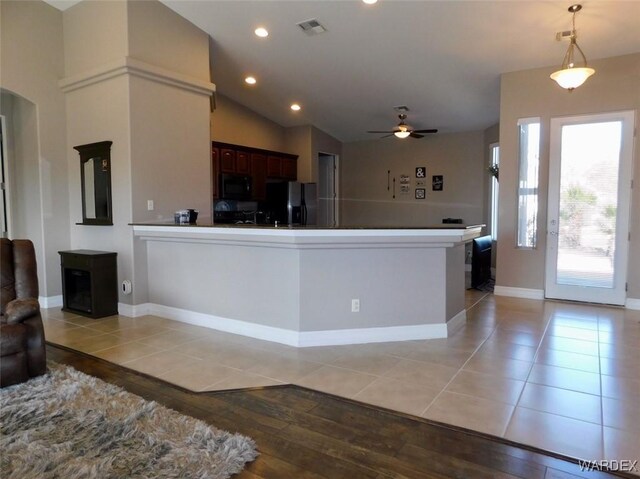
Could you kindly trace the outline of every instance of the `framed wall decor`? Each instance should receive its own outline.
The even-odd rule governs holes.
[[[415,199],[425,199],[426,197],[426,189],[424,188],[416,188],[415,191]]]
[[[432,190],[435,191],[443,191],[443,175],[434,175],[432,178]]]

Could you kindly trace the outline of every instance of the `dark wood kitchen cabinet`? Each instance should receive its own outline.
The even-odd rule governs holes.
[[[253,199],[258,201],[266,199],[266,184],[268,180],[295,181],[297,177],[297,156],[295,155],[245,146],[219,142],[212,142],[212,187],[213,199],[218,199],[220,195],[219,186],[220,174],[235,174],[251,176],[253,188]]]
[[[222,173],[248,175],[250,172],[250,153],[247,151],[230,148],[219,148],[219,171]]]
[[[231,174],[236,173],[236,151],[232,149],[226,148],[220,148],[220,171],[223,173],[229,173]]]
[[[235,173],[240,174],[247,175],[251,172],[250,165],[250,156],[249,152],[240,150],[236,152],[236,164]]]
[[[63,297],[63,310],[92,318],[101,318],[118,314],[117,254],[118,253],[90,250],[73,250],[69,251],[60,251]]]
[[[212,147],[211,158],[211,167],[212,189],[212,195],[213,199],[218,199],[219,177],[219,160],[220,150],[216,147]]]
[[[287,157],[283,157],[281,160],[281,174],[282,178],[291,181],[295,181],[297,177],[297,162],[295,158]]]
[[[280,156],[269,155],[267,158],[267,167],[266,169],[268,178],[280,178],[282,175],[282,160]]]
[[[267,165],[265,155],[257,153],[251,153],[251,171],[253,190],[253,196],[255,200],[265,200],[266,198]]]
[[[293,155],[287,155],[284,154],[280,155],[271,155],[267,156],[267,177],[271,179],[278,179],[291,181],[295,181],[297,178],[297,157]]]

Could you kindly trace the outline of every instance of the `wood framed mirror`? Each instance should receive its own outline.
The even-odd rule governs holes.
[[[82,222],[76,224],[89,225],[112,225],[111,175],[110,152],[112,141],[105,141],[72,147],[80,153],[82,207]]]

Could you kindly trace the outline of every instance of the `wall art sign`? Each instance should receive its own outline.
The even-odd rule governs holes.
[[[400,183],[401,185],[410,184],[410,176],[408,175],[402,174],[404,175],[400,175]]]
[[[415,182],[416,187],[425,187],[426,185],[426,179],[417,179]]]
[[[415,172],[415,177],[418,178],[426,178],[426,167],[416,167]]]
[[[432,187],[433,191],[443,191],[443,175],[434,175],[432,179]]]
[[[410,186],[408,185],[402,185],[401,183],[400,188],[400,193],[405,195],[409,193],[410,189]]]
[[[425,199],[426,197],[426,189],[424,188],[416,188],[415,193],[415,199]]]

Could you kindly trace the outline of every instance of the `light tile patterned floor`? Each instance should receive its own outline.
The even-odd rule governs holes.
[[[129,318],[120,316],[94,320],[50,309],[43,312],[47,341],[82,351],[198,392],[292,383],[446,423],[469,428],[582,459],[640,459],[640,311],[557,302],[516,299],[469,291],[467,295],[468,321],[465,327],[448,339],[298,349],[154,317]]]

